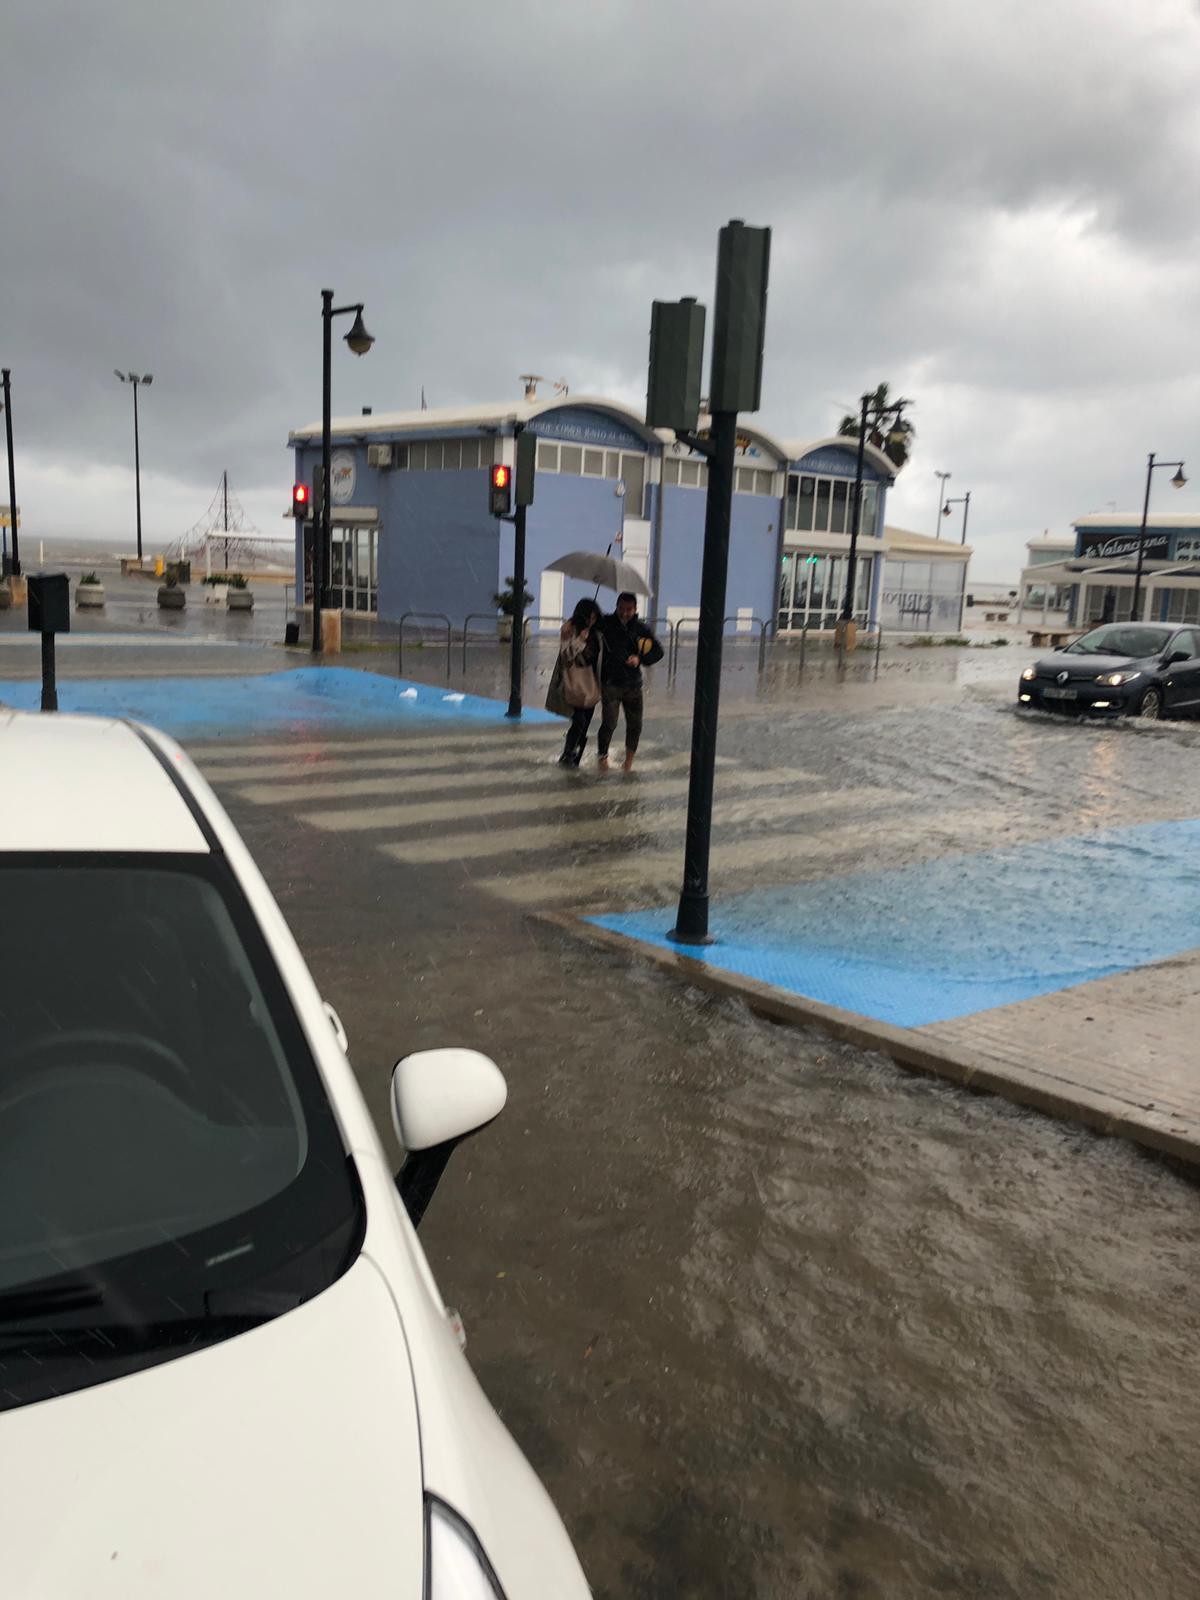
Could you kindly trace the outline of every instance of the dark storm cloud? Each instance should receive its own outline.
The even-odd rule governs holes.
[[[1197,209],[1197,20],[1185,0],[967,4],[724,5],[377,4],[9,5],[0,25],[6,65],[2,349],[18,387],[25,515],[51,533],[66,513],[106,533],[125,527],[130,421],[113,366],[155,371],[145,410],[148,515],[164,540],[200,513],[223,466],[274,531],[288,473],[285,432],[319,410],[319,288],[366,300],[376,347],[361,364],[340,352],[334,380],[339,410],[444,402],[514,396],[522,369],[636,398],[643,387],[649,299],[692,292],[710,301],[715,228],[732,214],[775,227],[764,425],[792,437],[830,432],[842,403],[884,376],[918,401],[919,448],[895,494],[893,520],[932,525],[935,466],[974,489],[981,557],[1007,575],[1020,538],[1110,499],[1131,503],[1144,450],[1188,453],[1196,424],[1200,312],[1192,283]]]

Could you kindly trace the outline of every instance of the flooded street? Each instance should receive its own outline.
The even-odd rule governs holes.
[[[356,1069],[387,1140],[386,1086],[393,1060],[412,1049],[455,1042],[495,1054],[510,1080],[510,1104],[499,1121],[455,1156],[422,1232],[437,1277],[466,1320],[470,1361],[561,1508],[598,1597],[805,1597],[1189,1597],[1200,1591],[1200,1401],[1194,1379],[1200,1312],[1195,1276],[1200,1197],[1194,1178],[1127,1145],[934,1081],[666,980],[638,962],[583,947],[525,914],[572,891],[578,904],[669,904],[678,879],[679,805],[654,794],[669,778],[651,764],[635,790],[612,791],[597,820],[626,819],[629,839],[600,834],[548,764],[542,788],[486,732],[433,738],[417,729],[398,754],[318,734],[291,754],[197,751],[270,880],[320,982],[346,1022]],[[713,889],[816,880],[868,860],[896,866],[946,849],[1043,839],[1193,812],[1197,725],[1082,727],[1013,713],[1014,652],[995,651],[839,679],[828,663],[761,698],[730,692],[720,748],[734,771],[778,772],[778,784],[751,791],[720,835],[732,852]],[[647,734],[663,762],[687,746],[685,668],[680,691],[648,705]],[[820,793],[878,791],[873,806],[787,815],[795,768],[818,774]],[[563,842],[524,853],[516,833],[531,817]],[[446,793],[445,814],[411,797],[405,772]],[[335,782],[376,783],[395,795],[337,794]],[[447,827],[479,847],[441,850]],[[1048,892],[1046,923],[1072,911]],[[455,774],[486,773],[455,796]]]

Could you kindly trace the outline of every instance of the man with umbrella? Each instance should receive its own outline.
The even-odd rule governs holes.
[[[598,764],[601,771],[609,768],[608,750],[622,710],[625,717],[625,755],[623,771],[632,771],[643,722],[643,688],[642,669],[661,660],[665,651],[637,614],[637,598],[631,591],[618,594],[615,612],[602,620],[601,631],[604,645],[601,664],[602,716],[598,739]]]

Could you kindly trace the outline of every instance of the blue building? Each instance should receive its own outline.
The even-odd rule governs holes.
[[[1019,617],[1032,613],[1080,627],[1104,621],[1130,621],[1137,570],[1138,548],[1142,546],[1140,621],[1200,622],[1200,515],[1193,513],[1151,513],[1147,518],[1143,543],[1140,513],[1092,513],[1074,521],[1073,536],[1055,537],[1048,535],[1028,543],[1029,559],[1021,575]]]
[[[541,400],[530,390],[521,403],[335,418],[332,425],[331,544],[325,563],[331,606],[397,621],[406,612],[444,613],[458,626],[471,614],[494,615],[494,597],[512,572],[512,526],[488,514],[490,466],[515,461],[515,424],[522,423],[536,438],[536,496],[527,516],[527,584],[534,597],[533,612],[550,626],[590,590],[545,569],[567,551],[616,549],[643,576],[652,597],[643,607],[645,615],[676,622],[698,617],[707,463],[668,431],[651,429],[637,412],[616,401],[567,397]],[[790,444],[748,425],[738,438],[727,601],[731,629],[754,629],[757,620],[776,622],[781,631],[833,626],[845,589],[857,442],[849,437]],[[855,611],[860,624],[874,626],[880,607],[886,493],[896,469],[881,451],[867,446]],[[320,464],[320,425],[314,424],[291,433],[296,482],[314,483]],[[311,603],[312,522],[297,527],[297,587]]]

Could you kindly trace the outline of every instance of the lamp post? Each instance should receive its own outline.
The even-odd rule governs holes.
[[[313,606],[312,653],[319,654],[322,647],[321,621],[324,553],[330,541],[331,459],[331,383],[332,319],[354,313],[355,319],[344,340],[350,350],[358,356],[365,355],[374,342],[362,321],[363,302],[333,307],[333,290],[321,290],[323,335],[322,411],[322,458],[320,515],[315,527],[312,564],[313,582]]]
[[[8,476],[10,503],[9,507],[12,537],[12,556],[11,575],[19,578],[21,574],[19,547],[18,513],[15,486],[15,469],[12,430],[10,369],[5,368],[0,371],[2,386],[6,436]]]
[[[893,419],[888,436],[889,443],[903,438],[902,417],[906,401],[901,401],[889,406],[877,407],[873,394],[862,395],[852,512],[851,534],[847,565],[847,579],[844,600],[836,632],[839,642],[845,643],[849,634],[851,649],[853,645],[853,619],[858,539],[860,530],[865,450],[868,426],[876,426],[889,416]]]
[[[942,508],[941,517],[950,516],[950,507],[954,504],[963,504],[963,515],[960,545],[965,545],[971,491],[967,491],[963,496],[945,500]],[[960,581],[960,601],[958,627],[958,633],[962,631],[965,600],[965,590],[966,570],[964,565]]]
[[[143,554],[140,491],[140,450],[138,408],[138,386],[150,386],[153,381],[153,374],[138,375],[132,372],[124,373],[114,368],[115,374],[119,380],[132,386],[135,444],[135,480],[137,557],[140,566]]]
[[[1139,621],[1145,542],[1153,471],[1157,468],[1173,466],[1177,469],[1171,481],[1174,488],[1182,488],[1187,481],[1183,472],[1184,462],[1167,462],[1157,461],[1154,453],[1149,453],[1143,507],[1138,542],[1135,582],[1131,604],[1130,621]]]
[[[942,508],[945,498],[945,483],[953,475],[949,472],[936,471],[934,475],[939,480],[938,503],[938,508],[935,518],[935,537],[941,539],[941,524]]]
[[[969,507],[971,494],[968,490],[963,496],[945,500],[942,510],[942,517],[950,516],[950,506],[957,504],[963,504],[963,515],[960,545],[965,545]]]

